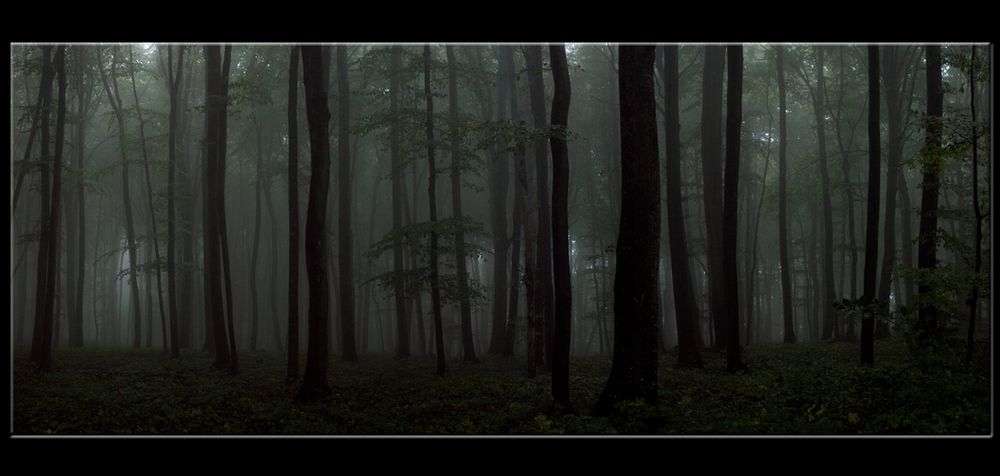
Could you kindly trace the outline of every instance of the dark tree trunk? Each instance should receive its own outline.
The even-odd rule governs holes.
[[[270,253],[271,258],[269,271],[270,275],[269,296],[269,301],[272,326],[272,337],[276,349],[280,351],[284,351],[284,345],[281,334],[279,315],[277,303],[278,275],[278,235],[277,222],[271,194],[271,177],[269,173],[268,179],[263,190],[270,232]],[[266,168],[270,171],[276,170],[271,166]]]
[[[869,114],[868,119],[869,149],[867,214],[863,304],[865,308],[863,316],[861,334],[861,362],[874,365],[874,327],[875,315],[869,306],[873,303],[876,296],[876,289],[878,249],[878,212],[880,185],[880,142],[879,111],[880,107],[879,90],[879,54],[877,45],[868,46],[868,94]],[[890,169],[889,177],[894,177]]]
[[[678,364],[682,367],[698,367],[702,365],[701,353],[702,341],[698,323],[700,315],[692,286],[681,189],[682,185],[681,166],[679,96],[678,46],[674,45],[663,45],[664,60],[666,171],[666,199],[668,228],[678,343]]]
[[[261,125],[258,118],[254,118],[256,133],[256,174],[254,212],[254,228],[251,249],[250,276],[250,292],[252,315],[249,348],[252,352],[257,349],[257,337],[259,326],[259,314],[257,294],[257,265],[260,236],[262,191],[263,173]]]
[[[164,353],[169,353],[166,320],[166,312],[164,308],[162,286],[160,274],[160,258],[155,210],[153,203],[152,186],[149,171],[149,162],[145,137],[145,123],[140,105],[137,91],[135,73],[135,62],[132,47],[129,45],[129,69],[136,112],[139,123],[141,152],[143,156],[143,168],[146,185],[146,195],[149,214],[149,227],[147,231],[153,246],[153,256],[155,261],[151,271],[155,277],[158,308],[161,321],[161,329]],[[150,315],[150,324],[153,319]],[[152,328],[148,332],[152,334]]]
[[[823,338],[830,338],[835,323],[835,317],[833,305],[836,298],[834,285],[833,256],[834,252],[831,192],[828,157],[826,147],[824,103],[822,99],[825,86],[823,55],[824,49],[819,46],[815,46],[816,56],[816,91],[814,97],[814,110],[816,121],[821,182],[822,186],[823,228],[822,295],[820,300],[821,308],[821,320],[823,324]]]
[[[548,182],[547,148],[544,140],[538,139],[534,144],[537,190],[537,235],[536,280],[540,286],[535,292],[536,308],[542,312],[542,332],[536,334],[536,362],[545,364],[546,370],[550,368],[552,358],[553,304],[552,261],[552,245]],[[531,45],[523,47],[527,70],[533,125],[537,133],[543,133],[548,126],[545,116],[545,101],[541,46]]]
[[[448,73],[449,105],[449,119],[451,158],[451,178],[453,217],[456,222],[455,229],[454,243],[461,317],[462,338],[464,361],[469,362],[478,362],[474,348],[471,324],[471,307],[468,286],[468,274],[466,268],[464,233],[465,220],[462,214],[461,187],[461,149],[460,145],[461,137],[458,121],[458,104],[457,67],[454,55],[453,47],[449,45],[446,49]]]
[[[403,74],[401,61],[402,49],[399,45],[391,47],[390,72],[390,144],[391,166],[392,202],[393,268],[393,290],[397,323],[397,341],[396,358],[409,358],[409,322],[406,304],[404,273],[402,228],[402,201],[404,197],[403,184],[403,166],[400,148],[399,100],[401,85],[400,75]]]
[[[53,60],[54,66],[48,62],[52,46],[45,46],[43,50],[43,81],[44,95],[42,114],[42,165],[43,185],[47,180],[47,170],[49,131],[49,120],[53,75],[58,76],[58,88],[55,147],[52,162],[52,177],[51,202],[43,205],[42,224],[39,249],[38,286],[37,291],[41,296],[40,302],[36,297],[35,332],[32,349],[32,359],[41,371],[48,372],[51,368],[53,329],[53,316],[56,296],[55,291],[58,270],[57,265],[59,218],[61,194],[61,177],[65,114],[66,81],[65,76],[65,46],[57,47]],[[49,191],[42,189],[43,201],[47,201]]]
[[[288,346],[286,380],[289,384],[298,378],[298,355],[299,325],[298,321],[299,233],[298,189],[298,139],[297,118],[299,51],[299,46],[292,46],[290,54],[288,101],[287,107],[288,123],[288,191],[289,213],[289,256],[288,260],[289,272],[288,277],[289,283],[288,306]]]
[[[723,196],[717,192],[723,188],[722,128],[723,78],[725,63],[725,50],[723,46],[704,46],[704,61],[701,149],[702,154],[704,213],[706,228],[706,255],[708,266],[708,280],[710,312],[714,330],[714,346],[721,348],[727,341],[725,337],[726,325],[721,320],[725,313],[722,297],[723,270],[721,266],[723,250],[721,231],[723,207]]]
[[[751,262],[748,272],[747,293],[751,300],[747,310],[747,336],[746,341],[748,345],[757,342],[757,333],[753,317],[764,297],[755,295],[754,286],[756,282],[758,257],[758,243],[761,214],[765,196],[767,180],[767,174],[769,169],[771,148],[769,141],[764,157],[764,168],[761,180],[761,186],[755,215],[751,249],[750,247]],[[770,77],[769,74],[766,89],[766,107],[768,111],[768,127],[767,132],[769,138],[772,134],[773,118],[770,95]],[[762,321],[763,316],[760,312],[756,313]],[[756,296],[758,305],[754,305],[753,300]]]
[[[943,102],[941,53],[940,46],[926,45],[927,116],[929,115],[922,161],[922,188],[918,246],[918,266],[922,274],[932,272],[937,266],[936,246],[937,220],[940,179],[943,161],[940,155],[941,146]],[[919,310],[920,336],[926,337],[935,332],[937,327],[937,308],[930,301],[934,289],[928,281],[922,280],[917,289],[922,300]]]
[[[565,45],[552,45],[550,49],[554,90],[551,117],[553,132],[551,139],[551,148],[553,168],[552,203],[552,223],[554,295],[552,370],[552,394],[554,399],[565,407],[570,406],[569,387],[569,358],[571,338],[572,298],[570,275],[570,256],[568,218],[569,164],[566,133],[571,95],[571,86],[566,60]],[[655,136],[655,112],[651,124]],[[656,57],[651,50],[649,56]],[[656,155],[655,143],[652,149]]]
[[[784,328],[783,343],[795,343],[796,338],[792,307],[791,266],[789,258],[787,211],[787,165],[786,154],[787,142],[786,109],[786,92],[784,70],[784,50],[783,46],[777,46],[777,68],[779,92],[779,138],[779,242]]]
[[[433,121],[433,97],[431,83],[431,53],[429,45],[425,45],[423,50],[424,68],[424,93],[426,104],[425,127],[427,146],[429,180],[428,191],[429,220],[431,224],[429,259],[430,263],[430,281],[433,318],[435,333],[436,371],[438,376],[444,376],[446,371],[439,279],[438,260],[438,236],[436,228],[437,216],[436,185],[437,170],[435,160],[435,151]]]
[[[119,149],[122,161],[122,184],[123,204],[126,226],[126,240],[129,257],[129,281],[132,303],[131,307],[134,315],[134,325],[133,348],[139,348],[141,339],[141,309],[137,277],[138,271],[138,261],[130,193],[129,163],[126,151],[125,124],[123,104],[120,98],[115,71],[115,67],[118,61],[116,49],[112,56],[112,70],[105,74],[103,62],[99,55],[98,63],[106,95],[115,114],[118,126]]]
[[[226,305],[226,318],[230,351],[230,361],[229,372],[235,375],[238,371],[238,360],[236,348],[236,337],[234,329],[234,305],[232,291],[232,278],[229,251],[225,199],[225,166],[227,155],[227,120],[228,86],[231,61],[231,45],[226,44],[224,50],[220,76],[218,81],[219,87],[218,133],[219,163],[215,192],[217,196],[214,211],[218,224],[218,232],[220,241]]]
[[[976,71],[975,67],[976,55],[976,46],[972,45],[971,60],[969,68],[970,96],[970,113],[972,121],[972,191],[973,211],[975,222],[975,245],[974,279],[967,302],[969,309],[969,322],[967,336],[966,350],[964,361],[966,367],[970,365],[974,349],[975,325],[979,295],[979,283],[982,261],[982,241],[983,235],[982,222],[985,217],[981,212],[980,206],[978,176],[978,140],[976,118]]]
[[[901,96],[898,58],[899,46],[885,46],[884,55],[881,59],[882,63],[888,122],[888,159],[886,177],[886,187],[885,210],[883,221],[883,252],[877,296],[878,304],[888,310],[891,286],[893,279],[896,254],[896,236],[895,225],[896,199],[898,191],[898,179],[901,173],[902,149],[904,139],[902,135],[902,120],[903,116]],[[875,338],[879,339],[888,337],[887,323],[880,318],[876,324]]]
[[[303,67],[303,80],[306,96],[306,108],[310,140],[311,172],[305,234],[305,249],[309,290],[309,325],[307,361],[302,385],[296,398],[303,401],[314,401],[330,395],[331,391],[327,381],[329,297],[325,239],[325,223],[329,178],[329,134],[328,83],[329,63],[322,46],[311,45],[301,47]]]
[[[168,211],[167,264],[168,286],[168,307],[170,326],[170,351],[173,358],[179,358],[180,346],[178,324],[176,269],[176,164],[177,108],[177,99],[180,94],[181,80],[183,76],[183,61],[184,45],[179,45],[176,76],[174,72],[173,46],[167,44],[168,52],[168,78],[169,108],[168,127],[168,182],[167,189]]]
[[[726,147],[726,156],[724,186],[724,201],[722,217],[722,281],[720,289],[723,293],[721,299],[725,317],[719,322],[724,322],[727,328],[723,335],[726,339],[727,370],[731,372],[739,370],[743,367],[740,356],[739,321],[738,271],[736,251],[738,236],[738,185],[740,162],[740,144],[742,117],[743,61],[743,46],[727,46],[728,75],[727,82]]]
[[[91,84],[85,82],[83,47],[76,47],[72,49],[73,55],[74,82],[77,98],[77,105],[74,140],[75,164],[73,168],[76,175],[75,186],[70,193],[76,204],[76,210],[67,211],[67,294],[69,306],[68,311],[68,335],[69,347],[79,348],[84,346],[83,300],[86,254],[86,222],[83,173],[83,164],[85,152],[85,137],[87,121],[89,115],[91,96]]]
[[[615,279],[615,339],[611,374],[593,412],[598,415],[606,415],[618,401],[641,398],[651,405],[657,400],[657,328],[659,279],[660,189],[653,66],[655,57],[655,46],[619,46],[619,78],[622,157],[621,165],[622,183],[630,186],[622,188],[621,215],[617,248],[617,265]]]
[[[495,355],[502,354],[506,341],[506,331],[508,287],[507,269],[509,257],[510,242],[507,225],[507,200],[510,170],[506,139],[500,136],[494,152],[495,157],[489,169],[490,181],[490,219],[494,245],[492,325],[489,353]],[[501,46],[498,50],[498,74],[496,84],[496,120],[501,123],[508,120],[508,105],[507,97],[509,93],[506,60],[507,51],[512,51],[511,46]],[[512,282],[512,287],[517,288],[516,282]]]
[[[357,354],[355,338],[355,319],[353,261],[353,238],[351,216],[351,186],[350,149],[350,93],[348,80],[347,47],[341,44],[337,49],[337,71],[339,110],[338,130],[339,136],[338,144],[339,166],[338,180],[339,184],[338,196],[339,206],[338,243],[340,283],[340,312],[343,360],[348,361],[357,361]]]

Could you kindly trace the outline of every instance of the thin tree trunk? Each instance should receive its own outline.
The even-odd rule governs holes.
[[[784,324],[784,343],[795,343],[796,338],[792,305],[791,274],[791,266],[788,253],[787,194],[787,162],[786,158],[787,138],[786,113],[786,92],[784,72],[784,46],[777,46],[777,65],[779,92],[779,137],[779,244]]]
[[[868,85],[869,107],[868,126],[869,158],[868,201],[867,214],[863,304],[865,308],[863,316],[861,335],[861,362],[874,365],[874,325],[875,315],[869,307],[873,304],[876,294],[876,280],[878,249],[878,217],[880,170],[880,142],[879,111],[880,107],[879,92],[879,54],[877,45],[869,45],[868,50]],[[888,177],[892,178],[894,174],[890,173]]]
[[[400,146],[399,99],[401,86],[402,64],[402,46],[391,46],[390,67],[390,142],[392,197],[393,272],[393,289],[398,339],[396,353],[397,358],[409,358],[409,322],[405,299],[402,229],[402,202],[403,198],[402,181],[403,166]]]
[[[738,276],[736,249],[738,238],[738,185],[740,162],[740,142],[742,118],[743,60],[743,45],[727,46],[728,77],[727,82],[726,146],[726,158],[724,182],[724,202],[722,216],[721,238],[723,247],[721,261],[723,281],[720,287],[724,294],[721,299],[726,315],[719,322],[724,322],[727,328],[723,334],[726,338],[727,371],[734,372],[743,368],[740,354]]]
[[[964,361],[966,366],[970,366],[974,350],[975,325],[979,295],[979,283],[982,261],[982,241],[983,235],[982,222],[985,217],[981,212],[980,206],[978,178],[978,140],[975,103],[976,99],[975,86],[977,81],[975,65],[976,55],[976,47],[973,43],[969,73],[970,91],[970,113],[972,121],[972,190],[973,212],[975,220],[975,256],[973,282],[967,303],[969,307],[969,320],[966,351]]]
[[[569,385],[569,360],[571,337],[572,302],[568,213],[569,175],[569,162],[566,135],[571,94],[570,78],[566,62],[565,45],[551,45],[550,50],[554,88],[551,116],[553,134],[550,140],[553,166],[552,205],[552,242],[554,289],[552,372],[552,394],[554,399],[566,408],[570,406]],[[652,128],[655,136],[655,116]],[[650,52],[651,59],[654,54]]]
[[[290,54],[288,101],[287,107],[288,125],[288,191],[289,213],[289,240],[288,277],[289,283],[288,306],[288,345],[286,379],[286,383],[291,383],[298,379],[298,339],[299,335],[298,314],[299,241],[298,180],[298,141],[297,118],[299,54],[299,46],[292,46]]]
[[[435,334],[436,372],[438,376],[444,376],[446,371],[439,279],[438,262],[438,236],[436,228],[437,216],[436,185],[437,170],[435,160],[435,149],[433,123],[433,96],[431,86],[431,56],[430,45],[425,45],[423,50],[424,70],[424,95],[426,103],[425,128],[427,145],[428,171],[429,178],[428,191],[429,220],[431,225],[429,258],[430,264],[430,280],[432,307]]]
[[[490,218],[494,249],[492,315],[491,338],[488,354],[502,355],[506,340],[506,331],[508,287],[507,265],[509,260],[510,242],[507,225],[507,200],[510,170],[506,138],[499,135],[494,151],[494,158],[489,168],[490,182]],[[501,46],[498,50],[498,71],[496,83],[496,122],[503,123],[507,121],[509,104],[507,97],[510,93],[507,62],[513,59],[511,46]],[[517,288],[516,282],[511,281],[511,287]],[[507,50],[511,51],[508,59]],[[511,274],[512,279],[517,274]]]
[[[347,65],[347,46],[340,44],[337,48],[338,102],[339,117],[338,126],[339,138],[338,142],[339,180],[339,218],[338,231],[340,287],[340,314],[343,360],[348,361],[357,361],[357,354],[355,336],[355,319],[353,261],[353,244],[351,214],[351,186],[350,151],[350,95]]]
[[[922,274],[932,272],[937,266],[936,246],[937,220],[940,177],[943,161],[940,156],[942,128],[941,120],[943,109],[941,46],[926,45],[927,108],[928,122],[922,162],[923,175],[918,246],[918,265]],[[923,279],[918,286],[918,293],[923,299],[919,309],[920,337],[925,338],[934,333],[937,327],[937,310],[933,303],[928,303],[934,290],[932,285]]]
[[[260,237],[262,187],[263,177],[261,124],[254,117],[256,137],[256,174],[254,220],[254,229],[251,249],[250,276],[250,287],[252,316],[249,349],[254,352],[257,348],[257,339],[259,315],[257,297],[257,261]]]

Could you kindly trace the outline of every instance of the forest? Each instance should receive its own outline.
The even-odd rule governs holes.
[[[992,46],[984,43],[900,44],[320,43],[11,43],[11,435],[990,435],[992,431],[991,191],[992,187]]]

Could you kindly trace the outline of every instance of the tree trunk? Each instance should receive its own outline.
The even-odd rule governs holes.
[[[453,215],[455,222],[455,230],[454,243],[461,317],[462,338],[464,361],[469,362],[478,362],[474,349],[471,322],[471,310],[466,263],[464,240],[465,219],[462,213],[461,188],[461,153],[460,142],[462,138],[459,130],[458,117],[458,109],[457,66],[454,56],[453,46],[449,45],[446,48],[448,74],[449,104],[449,119],[451,158],[451,182]]]
[[[786,158],[787,138],[786,115],[786,94],[784,70],[784,50],[783,46],[777,46],[777,65],[779,92],[779,108],[780,112],[779,121],[779,213],[779,246],[784,324],[784,343],[795,343],[795,328],[792,307],[791,270],[789,256],[787,208],[787,163]]]
[[[568,217],[569,165],[566,133],[571,95],[571,86],[566,60],[565,45],[551,45],[550,52],[554,89],[551,117],[553,133],[550,141],[553,167],[552,204],[552,241],[554,288],[554,296],[552,370],[552,395],[555,400],[568,408],[570,404],[569,391],[569,359],[571,338],[572,298],[570,275],[570,254]],[[655,135],[655,114],[651,123]],[[648,56],[655,56],[652,50]],[[652,149],[656,155],[655,144]]]
[[[435,152],[433,122],[433,97],[431,83],[431,56],[430,45],[425,45],[423,50],[424,68],[424,95],[426,103],[425,128],[427,146],[428,168],[429,181],[428,191],[429,220],[431,225],[429,259],[430,263],[430,281],[433,321],[435,332],[436,374],[443,377],[446,371],[439,279],[438,260],[438,236],[436,228],[437,218],[436,183],[437,170],[435,160]]]
[[[254,220],[254,229],[251,249],[250,276],[250,292],[252,315],[249,349],[254,352],[257,348],[257,340],[259,317],[257,294],[257,262],[260,236],[261,214],[262,184],[263,180],[261,124],[254,118],[256,133],[256,174]]]
[[[983,235],[982,222],[985,217],[981,212],[980,206],[978,178],[978,141],[975,103],[976,99],[975,88],[977,80],[975,67],[976,53],[976,47],[973,43],[969,71],[970,93],[970,113],[972,121],[972,191],[973,211],[975,222],[975,256],[973,282],[967,302],[969,309],[969,320],[966,349],[964,360],[966,367],[970,365],[974,349],[975,325],[979,295],[979,283],[982,261],[982,241]]]
[[[238,361],[236,347],[236,336],[234,330],[234,305],[232,293],[232,278],[229,251],[225,199],[225,165],[227,157],[227,114],[229,74],[231,62],[231,45],[226,44],[224,50],[221,72],[219,79],[218,144],[219,152],[218,157],[219,163],[215,193],[217,194],[214,212],[218,221],[218,232],[220,240],[226,304],[226,313],[228,332],[228,341],[230,349],[230,361],[229,372],[235,375],[238,371]]]
[[[870,308],[876,296],[876,281],[878,249],[878,217],[880,169],[880,136],[879,111],[880,107],[879,92],[879,54],[877,45],[870,45],[868,49],[868,98],[869,109],[868,124],[869,144],[868,187],[865,261],[864,272],[864,293],[862,303],[865,307],[862,323],[861,338],[861,361],[870,365],[874,364],[874,313]],[[889,179],[894,176],[890,167]]]
[[[655,56],[655,46],[619,46],[619,76],[622,158],[621,165],[622,183],[630,186],[622,188],[621,217],[616,252],[618,256],[615,280],[615,343],[611,374],[593,412],[598,415],[607,415],[616,402],[642,397],[649,405],[657,401],[657,321],[659,302],[657,296],[659,289],[660,190],[653,69]]]
[[[353,261],[353,238],[351,216],[351,186],[350,149],[350,92],[348,80],[347,53],[347,46],[340,44],[337,48],[338,101],[339,117],[338,123],[339,187],[338,193],[339,209],[338,244],[340,283],[340,316],[343,360],[348,361],[357,361],[357,354],[355,336],[355,319]]]
[[[402,181],[403,166],[400,148],[399,100],[401,84],[400,75],[403,75],[401,59],[402,46],[391,46],[390,67],[390,142],[392,197],[393,272],[393,291],[395,302],[395,311],[397,323],[397,334],[398,340],[396,352],[396,358],[409,358],[409,321],[405,301],[406,297],[405,292],[402,229],[402,202],[403,198]]]
[[[679,95],[678,49],[677,45],[663,45],[664,73],[666,167],[666,196],[667,216],[676,320],[678,339],[678,364],[682,367],[698,367],[702,366],[701,351],[702,344],[699,326],[699,312],[692,284],[681,190],[682,184],[681,167]]]
[[[922,274],[931,273],[937,266],[936,246],[937,218],[940,183],[940,175],[942,168],[941,146],[943,102],[941,53],[940,46],[926,45],[927,113],[929,117],[926,133],[925,146],[922,156],[922,188],[918,246],[918,266]],[[922,299],[919,311],[920,336],[925,338],[935,332],[937,327],[937,308],[929,301],[934,291],[933,286],[926,280],[921,280],[917,290]]]
[[[816,53],[816,92],[814,98],[814,111],[816,119],[820,172],[822,188],[823,226],[822,292],[821,301],[821,320],[823,324],[823,339],[831,337],[835,321],[835,315],[833,306],[835,299],[833,260],[834,249],[833,238],[833,226],[831,196],[831,190],[825,131],[825,115],[822,97],[825,90],[823,58],[823,48],[819,46],[814,46]]]
[[[288,101],[287,105],[288,127],[288,191],[289,213],[289,249],[288,268],[289,291],[288,300],[288,345],[286,379],[287,384],[293,382],[298,379],[298,345],[299,329],[298,318],[299,236],[298,185],[298,139],[297,118],[299,51],[299,46],[292,46],[290,53]]]
[[[510,243],[507,225],[507,202],[510,168],[508,159],[507,140],[500,135],[494,150],[494,159],[489,167],[490,183],[490,217],[494,248],[492,319],[491,339],[488,354],[499,355],[503,352],[506,339],[505,334],[507,316],[508,280],[507,271]],[[496,122],[505,123],[508,119],[508,102],[507,97],[509,93],[507,60],[512,61],[512,46],[501,46],[498,50],[498,72],[496,84]],[[516,282],[511,281],[511,286],[517,288]],[[507,58],[507,51],[511,51],[510,59]]]
[[[739,176],[742,115],[743,63],[743,46],[727,46],[728,75],[727,82],[726,147],[726,156],[721,237],[723,248],[721,267],[723,272],[720,288],[723,294],[720,300],[726,314],[720,322],[724,322],[727,329],[723,334],[726,339],[727,371],[732,372],[739,370],[743,367],[740,356],[739,321],[738,270],[736,252],[738,237],[738,182]]]
[[[895,223],[896,201],[902,156],[903,139],[901,122],[903,116],[900,86],[898,56],[899,46],[885,46],[885,55],[881,58],[883,70],[884,84],[888,114],[888,159],[886,177],[886,186],[885,211],[883,221],[883,253],[877,295],[878,304],[888,312],[891,286],[893,279],[896,254],[896,238]],[[875,339],[888,337],[887,323],[880,318],[876,325]]]
[[[538,139],[534,144],[536,171],[538,209],[537,222],[537,248],[536,279],[540,287],[535,294],[536,308],[543,313],[542,332],[536,335],[536,362],[545,364],[546,369],[550,369],[552,359],[553,313],[552,250],[548,181],[548,166],[546,145],[544,140]],[[548,125],[545,118],[545,107],[544,84],[542,69],[542,48],[537,45],[522,46],[526,62],[533,126],[536,132],[544,135]]]
[[[328,350],[327,328],[329,316],[329,296],[325,238],[325,223],[329,178],[329,128],[330,113],[328,107],[329,61],[323,50],[323,46],[312,45],[301,47],[303,67],[303,80],[306,96],[306,108],[310,140],[311,172],[305,235],[306,266],[309,284],[309,325],[307,361],[302,385],[297,395],[299,401],[315,401],[330,395],[331,391],[327,382]]]
[[[721,231],[723,206],[723,196],[717,192],[723,188],[722,131],[723,74],[725,65],[725,50],[723,46],[704,46],[704,64],[701,143],[702,155],[704,214],[706,225],[706,257],[708,264],[708,280],[710,312],[714,330],[714,346],[720,348],[725,345],[726,324],[721,321],[725,313],[722,300],[722,277],[723,271],[721,265],[723,251]]]
[[[176,160],[177,110],[177,98],[180,93],[181,78],[183,77],[183,61],[184,45],[179,46],[176,77],[173,68],[173,46],[167,44],[168,52],[168,88],[169,100],[168,133],[168,183],[167,187],[168,209],[167,267],[168,281],[168,303],[170,327],[170,350],[172,358],[178,358],[180,346],[178,326],[176,267]]]

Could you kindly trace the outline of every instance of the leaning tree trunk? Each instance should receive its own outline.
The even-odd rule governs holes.
[[[655,56],[655,46],[619,46],[619,78],[621,133],[621,163],[622,183],[630,186],[622,188],[621,215],[617,248],[617,263],[614,286],[615,296],[615,329],[612,371],[593,412],[598,415],[607,415],[616,402],[642,397],[649,404],[655,403],[657,398],[658,317],[660,216],[660,189],[653,68]]]
[[[861,335],[861,361],[869,365],[874,364],[874,329],[875,313],[869,308],[875,300],[878,246],[878,212],[880,185],[880,142],[879,111],[880,107],[879,92],[879,74],[878,45],[868,46],[868,95],[869,99],[868,126],[869,141],[868,187],[865,262],[864,271],[864,291],[862,303],[865,307],[863,315]],[[890,167],[889,177],[894,177]]]
[[[794,343],[796,339],[792,306],[791,272],[789,256],[787,212],[787,165],[786,154],[787,142],[786,109],[786,92],[784,70],[784,50],[783,46],[777,46],[777,68],[779,91],[779,108],[780,112],[779,121],[779,224],[779,245],[782,291],[782,297],[784,324],[784,343]]]
[[[682,183],[681,170],[679,95],[678,49],[676,45],[663,45],[664,66],[666,189],[667,222],[669,238],[672,278],[678,340],[678,364],[683,367],[698,367],[702,365],[701,351],[702,343],[698,322],[700,314],[692,285],[681,192]]]
[[[569,165],[566,133],[571,94],[570,78],[566,62],[565,45],[552,45],[550,51],[554,89],[551,117],[553,130],[551,140],[551,148],[553,168],[552,203],[552,241],[554,288],[554,297],[552,369],[552,394],[554,399],[565,407],[569,407],[569,361],[572,315],[571,311],[572,299],[570,276],[570,256],[568,217]],[[655,117],[652,122],[655,135]]]
[[[922,162],[922,188],[920,218],[918,241],[918,267],[922,274],[931,273],[937,266],[936,246],[937,220],[940,179],[943,162],[941,155],[941,146],[943,102],[941,53],[940,46],[926,45],[927,108],[928,122]],[[919,309],[920,337],[927,337],[937,329],[937,308],[930,301],[935,290],[927,280],[921,280],[918,289],[921,304]]]
[[[303,66],[303,80],[306,96],[306,108],[310,141],[311,173],[305,232],[305,249],[309,290],[309,325],[307,361],[302,385],[296,397],[301,401],[314,401],[330,395],[331,390],[327,382],[328,350],[329,291],[327,283],[328,275],[326,255],[325,223],[329,178],[329,141],[328,76],[329,68],[328,57],[322,50],[323,46],[312,45],[301,47]]]

